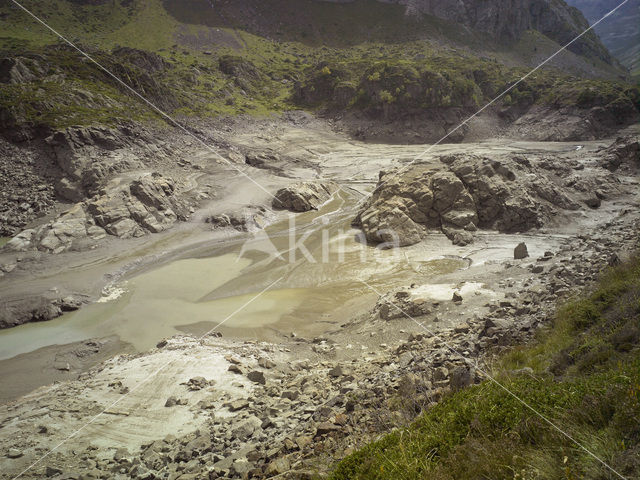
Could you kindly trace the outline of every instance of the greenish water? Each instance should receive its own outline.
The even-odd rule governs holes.
[[[320,335],[329,325],[343,323],[351,314],[370,308],[375,301],[370,285],[378,291],[385,292],[397,286],[428,280],[436,275],[452,272],[468,265],[462,258],[443,258],[436,252],[418,248],[380,250],[360,244],[350,222],[354,215],[354,199],[341,192],[319,210],[291,216],[296,223],[285,220],[240,240],[235,240],[222,247],[201,247],[177,259],[133,276],[113,286],[101,301],[46,323],[30,324],[0,332],[0,360],[53,344],[64,344],[89,338],[116,335],[139,350],[149,349],[162,339],[186,330],[204,332],[217,326],[227,335],[269,340],[274,332]]]

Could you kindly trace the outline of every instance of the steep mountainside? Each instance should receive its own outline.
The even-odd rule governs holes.
[[[635,75],[640,75],[640,0],[630,0],[618,10],[608,19],[595,27],[597,33],[606,47],[615,56]],[[623,2],[619,0],[567,0],[567,3],[576,7],[582,11],[591,24]]]
[[[389,1],[359,0],[268,0],[249,0],[212,3],[208,0],[163,0],[164,6],[178,19],[187,23],[202,23],[218,26],[232,25],[241,28],[253,29],[257,33],[283,38],[334,43],[363,40],[411,38],[422,36],[438,23],[424,15],[448,21],[454,24],[488,34],[490,38],[505,43],[517,41],[526,30],[536,30],[562,45],[568,42],[589,26],[581,12],[568,6],[562,1],[540,0],[510,0],[507,5],[501,0],[482,1],[472,0],[393,0]],[[610,55],[593,34],[587,34],[572,45],[569,49],[578,54],[612,63]],[[388,3],[402,5],[398,9]]]
[[[395,0],[395,3],[406,5],[408,13],[421,13],[431,15],[484,32],[501,41],[508,42],[518,39],[525,30],[536,30],[561,44],[566,44],[588,27],[588,23],[582,14],[569,6],[564,1],[542,0],[492,0],[488,1],[466,0]],[[588,33],[570,46],[570,50],[582,55],[599,58],[609,63],[611,59],[609,54],[594,35]]]
[[[46,3],[27,1],[23,4],[44,21],[89,52],[97,60],[167,112],[183,117],[199,118],[243,114],[260,115],[302,108],[331,112],[347,112],[366,119],[385,122],[422,116],[434,119],[446,129],[491,99],[585,28],[586,22],[579,12],[560,1],[516,0],[507,9],[499,1],[385,2],[374,0],[335,1],[303,0],[249,0],[212,2],[205,0],[54,0]],[[54,130],[75,125],[115,125],[123,121],[156,119],[155,114],[107,74],[97,69],[12,3],[0,4],[0,83],[0,131],[12,141],[48,136]],[[625,123],[637,113],[638,94],[624,83],[625,76],[594,35],[587,35],[549,63],[549,68],[531,77],[499,102],[504,120],[513,121],[534,106],[556,109],[579,107],[581,116],[595,107],[605,110],[586,122],[602,134],[601,123]],[[431,135],[407,133],[403,141],[434,141],[440,135],[429,124],[420,128]]]

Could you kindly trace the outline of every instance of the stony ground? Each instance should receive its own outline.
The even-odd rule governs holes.
[[[574,145],[511,145],[507,143],[473,145],[476,155],[517,148],[529,156],[539,149],[535,165],[541,165],[546,155],[550,171],[561,157],[571,171],[597,171],[609,179],[608,168],[616,169],[616,190],[602,195],[599,205],[568,209],[561,221],[529,234],[509,235],[487,230],[476,232],[473,244],[453,247],[441,233],[426,233],[421,239],[423,246],[467,258],[471,266],[463,271],[433,277],[427,284],[398,285],[375,293],[379,301],[316,338],[289,335],[277,344],[226,339],[215,333],[201,337],[181,335],[166,340],[149,352],[116,356],[71,380],[46,386],[0,407],[0,443],[5,454],[0,460],[3,478],[13,478],[32,465],[20,478],[270,478],[312,478],[329,470],[333,462],[368,440],[410,420],[450,391],[481,380],[493,353],[528,338],[547,325],[558,301],[591,282],[602,268],[625,254],[636,241],[638,229],[638,184],[634,165],[621,162],[600,148],[612,142],[588,145],[586,166],[571,160],[581,155]],[[253,151],[262,151],[254,167],[258,172],[271,168],[296,172],[295,178],[333,178],[341,171],[346,185],[358,186],[372,181],[391,156],[407,163],[421,148],[369,147],[344,143],[333,145],[337,134],[275,124],[266,124],[260,137],[230,131],[227,148],[254,160]],[[42,253],[18,253],[37,265],[83,252]],[[93,355],[103,347],[93,339],[77,347],[69,358]],[[20,285],[31,272],[20,267],[5,276]],[[83,260],[95,264],[96,257],[118,248],[108,243]],[[224,211],[193,212],[198,230],[205,227],[204,218]],[[189,171],[212,168],[213,159],[194,156],[203,160],[188,167]],[[291,181],[268,177],[272,188]],[[460,146],[443,146],[438,155],[454,152]],[[142,246],[146,237],[120,240]],[[513,250],[523,240],[529,256]],[[170,239],[171,228],[156,237]],[[567,176],[559,170],[553,178]],[[204,183],[194,183],[195,192]]]
[[[334,461],[375,436],[409,421],[452,389],[458,389],[482,379],[492,354],[517,342],[525,341],[550,322],[556,303],[580,286],[588,286],[602,268],[622,256],[637,241],[638,211],[626,211],[599,226],[598,233],[561,239],[553,251],[543,252],[533,243],[529,245],[531,256],[516,261],[497,253],[490,271],[470,267],[466,282],[449,284],[442,278],[444,290],[416,284],[382,296],[371,311],[346,323],[342,328],[316,339],[294,338],[283,344],[226,341],[214,334],[201,338],[182,336],[171,338],[146,354],[115,357],[74,381],[46,387],[0,409],[3,450],[7,456],[0,460],[5,478],[10,478],[77,430],[75,435],[21,478],[157,478],[267,478],[283,474],[282,478],[310,478],[327,470]],[[452,290],[460,294],[454,302]]]

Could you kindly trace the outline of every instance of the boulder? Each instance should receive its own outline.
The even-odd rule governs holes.
[[[32,247],[32,240],[35,233],[35,229],[27,229],[14,236],[12,239],[7,242],[3,248],[14,251],[19,252],[30,250]]]
[[[247,378],[253,382],[256,383],[264,385],[266,384],[266,380],[263,372],[259,371],[255,370],[257,371],[252,371],[247,374]]]
[[[431,230],[438,230],[445,234],[454,244],[463,246],[473,242],[473,233],[480,228],[495,229],[508,233],[525,231],[542,226],[554,213],[556,208],[571,210],[580,208],[579,202],[561,188],[557,181],[549,178],[540,179],[540,170],[529,162],[524,162],[517,158],[504,158],[499,161],[485,157],[461,154],[442,156],[440,165],[418,164],[398,174],[391,172],[381,172],[378,186],[354,219],[353,225],[362,229],[365,239],[377,243],[384,242],[394,246],[403,246],[417,243]]]
[[[30,322],[38,322],[51,320],[62,315],[63,311],[61,300],[42,295],[28,297],[17,299],[8,299],[0,301],[0,328],[8,328]]]
[[[529,255],[527,247],[525,243],[521,242],[515,247],[514,252],[514,259],[518,260],[521,259],[527,258]]]
[[[450,387],[454,390],[458,390],[469,386],[473,384],[475,374],[472,370],[467,367],[463,366],[458,366],[451,371],[449,378],[449,383]]]
[[[270,462],[267,467],[265,473],[270,476],[273,475],[278,475],[283,474],[287,472],[291,469],[291,465],[289,460],[285,457],[280,457]]]
[[[258,365],[263,368],[270,369],[275,367],[277,365],[273,361],[266,357],[259,357],[258,360]]]
[[[321,205],[330,199],[333,194],[338,188],[330,183],[322,183],[302,182],[281,189],[277,191],[272,202],[273,207],[277,209],[286,209],[295,212],[303,212],[317,209]]]
[[[19,458],[23,456],[23,452],[21,450],[14,448],[10,448],[7,452],[6,456],[11,459],[14,459]]]

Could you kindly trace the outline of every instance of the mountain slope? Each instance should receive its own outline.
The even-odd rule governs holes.
[[[351,43],[366,40],[385,40],[396,41],[422,37],[441,27],[446,28],[438,19],[447,21],[451,24],[486,33],[489,38],[503,43],[516,41],[527,30],[536,30],[563,45],[587,28],[588,24],[582,14],[561,1],[539,0],[511,0],[507,6],[504,1],[450,0],[395,0],[382,2],[374,0],[252,0],[212,3],[207,0],[163,0],[164,7],[180,21],[187,23],[201,23],[213,26],[231,26],[252,30],[256,33],[278,38],[334,44]],[[570,50],[581,55],[611,63],[611,57],[595,35],[588,34],[570,46]]]
[[[24,4],[47,23],[78,44],[108,68],[172,115],[200,118],[242,114],[260,115],[303,107],[328,112],[349,112],[378,122],[447,113],[443,126],[459,122],[468,112],[481,106],[559,48],[558,43],[531,27],[545,29],[573,11],[560,1],[548,4],[540,0],[518,0],[510,13],[497,13],[495,1],[465,2],[464,14],[456,24],[448,15],[445,3],[357,1],[343,3],[312,0],[247,0],[211,2],[204,0],[53,0],[45,3],[25,0]],[[104,72],[97,69],[18,8],[8,4],[0,5],[0,50],[5,58],[0,66],[0,131],[13,140],[22,140],[72,125],[107,124],[155,118],[152,112]],[[584,44],[578,53],[564,51],[548,65],[556,70],[542,70],[499,102],[511,121],[536,104],[556,109],[575,106],[583,113],[594,107],[606,109],[595,122],[626,121],[637,107],[637,95],[622,82],[577,81],[576,77],[619,79],[621,73],[597,42]],[[583,26],[584,19],[576,14],[572,24],[566,21],[564,33],[571,36]]]
[[[604,44],[614,56],[636,76],[640,76],[640,0],[630,0],[607,19],[594,28]],[[618,0],[568,0],[569,4],[581,10],[590,22],[594,23],[622,2]]]

